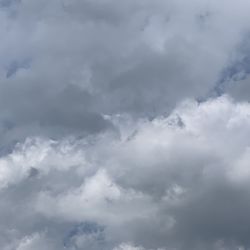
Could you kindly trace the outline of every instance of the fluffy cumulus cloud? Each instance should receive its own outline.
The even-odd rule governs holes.
[[[247,102],[236,103],[227,95],[201,103],[190,100],[184,102],[171,112],[170,116],[161,116],[152,120],[144,119],[137,120],[131,118],[130,122],[125,123],[121,117],[108,117],[120,131],[102,133],[79,139],[65,138],[58,141],[41,138],[30,138],[15,147],[11,153],[1,157],[0,162],[1,191],[0,195],[2,201],[0,209],[1,223],[1,244],[8,249],[99,249],[131,250],[188,249],[246,249],[250,246],[249,237],[249,185],[250,173],[248,163],[250,156],[250,144],[248,138],[250,131],[250,106]]]
[[[0,0],[0,222],[0,247],[4,250],[156,250],[250,250],[250,198],[250,140],[250,54],[249,35],[250,29],[249,2],[245,0],[234,1],[218,0],[60,0]]]

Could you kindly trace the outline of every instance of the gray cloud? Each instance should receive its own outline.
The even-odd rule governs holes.
[[[50,0],[36,1],[32,0],[8,1],[0,1],[0,189],[0,249],[9,250],[49,249],[90,250],[215,250],[232,249],[245,250],[250,248],[249,233],[249,139],[250,112],[249,99],[249,2],[240,0],[236,3],[223,0],[194,0],[187,2],[176,0],[101,0]]]
[[[248,212],[249,208],[249,143],[248,139],[250,106],[246,103],[235,103],[228,97],[224,97],[199,104],[194,101],[186,101],[167,117],[157,118],[151,121],[133,119],[125,125],[121,118],[112,117],[113,123],[120,128],[120,138],[111,133],[107,133],[82,139],[67,139],[56,141],[45,139],[29,139],[23,144],[19,144],[14,151],[0,159],[1,185],[1,200],[5,201],[0,207],[0,216],[3,223],[0,229],[4,236],[0,243],[8,249],[38,249],[42,248],[60,249],[64,246],[68,249],[181,249],[248,249],[250,245]],[[20,218],[15,217],[16,213],[23,214]]]
[[[130,113],[136,116],[154,117],[160,114],[169,113],[174,106],[186,97],[200,98],[206,95],[215,85],[228,61],[229,56],[241,41],[248,30],[248,15],[242,5],[229,4],[226,9],[223,2],[182,3],[174,1],[129,1],[125,3],[114,1],[99,2],[87,1],[44,1],[37,3],[33,1],[4,2],[6,7],[0,11],[1,25],[0,67],[1,91],[1,121],[3,128],[2,136],[5,143],[12,143],[23,139],[27,136],[36,134],[48,136],[61,137],[67,134],[75,135],[98,132],[109,127],[102,115],[118,113]],[[232,17],[230,13],[237,8],[242,15]]]

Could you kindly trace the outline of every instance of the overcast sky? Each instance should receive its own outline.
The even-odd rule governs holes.
[[[245,0],[13,0],[0,0],[0,249],[7,250],[250,250],[250,36],[250,2]]]

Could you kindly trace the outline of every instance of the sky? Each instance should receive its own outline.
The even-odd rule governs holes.
[[[5,250],[245,250],[250,250],[250,140],[250,2],[246,0],[231,1],[223,0],[0,0],[0,249]]]

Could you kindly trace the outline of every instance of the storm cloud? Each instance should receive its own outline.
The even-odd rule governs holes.
[[[4,250],[167,250],[250,250],[250,199],[250,141],[250,91],[249,1],[241,0],[236,2],[223,0],[126,0],[0,0],[0,222],[0,247]]]

